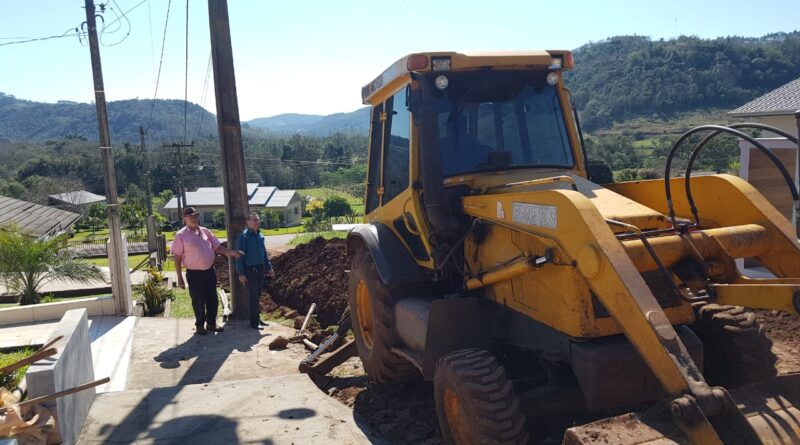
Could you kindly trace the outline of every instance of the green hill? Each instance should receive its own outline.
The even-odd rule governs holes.
[[[44,103],[18,99],[13,96],[0,93],[0,138],[14,141],[59,140],[67,136],[82,137],[97,141],[98,133],[95,108],[93,104],[62,101],[55,103]],[[156,100],[154,108],[151,100],[132,99],[108,102],[108,115],[112,144],[139,143],[139,126],[147,127],[152,107],[152,119],[148,132],[148,139],[156,142],[182,140],[183,130],[184,102],[180,100]],[[196,104],[189,103],[187,110],[187,138],[192,139],[217,135],[216,116]]]
[[[574,51],[576,69],[567,74],[567,84],[574,94],[586,131],[593,131],[632,119],[670,120],[676,113],[734,108],[790,81],[800,77],[800,32],[772,34],[758,38],[724,37],[709,40],[686,36],[671,40],[654,40],[640,36],[620,36],[582,46]]]

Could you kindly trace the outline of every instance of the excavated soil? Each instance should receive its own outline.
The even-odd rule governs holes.
[[[328,394],[353,409],[357,419],[367,425],[387,444],[419,444],[432,445],[442,443],[437,420],[431,384],[422,381],[395,385],[383,385],[372,383],[365,374],[358,358],[352,358],[332,372],[332,380],[322,387]],[[266,312],[280,312],[282,316],[293,309],[304,315],[312,303],[317,303],[317,318],[322,327],[336,324],[348,304],[347,289],[347,272],[349,264],[343,241],[318,239],[278,255],[276,251],[271,251],[273,265],[277,274],[274,280],[268,281],[261,299],[262,310]],[[779,374],[800,372],[800,317],[775,311],[756,311],[757,317],[772,342],[772,351],[778,358],[776,367]],[[539,443],[551,444],[560,443],[565,428],[590,422],[599,418],[585,413],[538,419],[533,429],[534,436]],[[220,259],[215,266],[221,287],[229,289],[227,278],[227,262]],[[297,322],[302,320],[302,316],[289,314]]]
[[[305,315],[312,303],[316,303],[315,318],[323,328],[337,324],[348,305],[347,287],[348,279],[347,271],[349,267],[344,240],[339,239],[327,240],[319,237],[306,244],[302,244],[272,260],[273,267],[276,273],[275,278],[266,282],[266,291],[275,303],[293,308]]]
[[[778,359],[775,366],[779,374],[784,374],[800,372],[800,316],[776,311],[768,311],[760,310],[756,312],[756,318],[766,331],[768,338],[773,341],[772,350]]]

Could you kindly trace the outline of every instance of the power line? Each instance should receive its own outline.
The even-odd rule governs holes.
[[[197,127],[195,133],[196,139],[200,134],[201,126],[205,118],[204,107],[207,96],[208,86],[211,72],[212,62],[212,55],[210,50],[209,54],[204,82],[201,94],[200,105],[201,110],[198,110],[198,114]]]
[[[78,28],[72,28],[62,35],[58,35],[39,37],[0,37],[0,40],[22,39],[10,42],[0,43],[0,46],[14,45],[61,38],[68,37],[75,35],[79,37],[84,37],[88,34],[85,32],[78,31]],[[104,29],[115,24],[123,18],[127,19],[126,15],[148,0],[142,0],[142,1],[120,15],[115,13],[118,17],[116,19],[104,25]],[[75,34],[70,34],[71,31],[75,31]]]
[[[155,55],[153,33],[151,7],[149,0],[146,0],[148,7],[148,19],[150,36],[151,56],[151,62],[154,73],[155,76]]]
[[[68,31],[61,35],[48,36],[44,37],[31,38],[24,40],[15,41],[3,43],[0,43],[0,46],[4,46],[20,44],[55,39],[67,37],[72,37],[74,34],[69,34],[73,29],[68,30]],[[86,32],[75,32],[78,37],[82,36],[86,36]],[[74,29],[77,30],[77,28]]]
[[[115,8],[109,6],[109,10],[113,12],[116,17],[116,19],[106,25],[105,22],[100,36],[101,44],[103,35],[107,33],[114,34],[123,28],[120,20],[124,19],[127,26],[127,33],[120,40],[112,44],[102,44],[105,46],[109,47],[118,45],[125,41],[130,35],[132,28],[130,21],[127,17],[128,12],[124,12],[120,15],[117,11],[117,9],[121,9],[115,0],[110,1],[117,7]],[[119,22],[120,24],[114,31],[105,31],[110,27]],[[137,7],[145,2],[143,1],[136,5]]]
[[[166,15],[164,31],[162,39],[162,44],[158,72],[157,74],[154,95],[152,102],[147,125],[145,127],[145,134],[147,134],[149,130],[150,126],[152,122],[154,110],[156,103],[158,89],[160,81],[160,77],[163,61],[164,52],[167,33],[170,10],[172,0],[169,0]]]
[[[185,75],[184,98],[184,117],[183,140],[183,144],[187,144],[187,124],[188,102],[188,78],[189,38],[189,0],[186,0],[185,31]]]

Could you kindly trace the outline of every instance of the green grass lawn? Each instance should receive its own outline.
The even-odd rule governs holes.
[[[194,314],[191,303],[191,299],[187,289],[180,289],[178,288],[173,290],[175,295],[175,300],[172,301],[170,309],[170,318],[194,318]],[[293,320],[288,320],[281,316],[276,312],[266,314],[262,314],[262,320],[276,322],[292,327],[293,327]],[[218,313],[220,319],[223,313],[223,307],[221,299],[218,304]],[[231,304],[230,295],[228,295],[229,300],[229,304]]]
[[[188,289],[183,289],[177,288],[173,290],[176,299],[171,302],[170,311],[170,318],[194,318],[194,314]],[[218,314],[222,315],[223,310],[221,300],[218,305]]]
[[[320,236],[326,239],[339,238],[345,239],[348,232],[344,231],[324,231],[326,232],[306,233],[299,235],[291,240],[288,244],[294,245],[305,244]]]
[[[25,347],[5,352],[0,352],[0,367],[4,367],[27,357],[35,352],[35,348]],[[26,371],[29,366],[25,366],[12,373],[0,375],[0,386],[4,387],[10,390],[14,390],[18,386]]]
[[[146,254],[138,254],[136,255],[129,255],[128,262],[129,268],[133,268],[149,256]],[[96,258],[89,258],[88,260],[92,263],[99,267],[109,267],[109,261],[108,257],[100,257]]]

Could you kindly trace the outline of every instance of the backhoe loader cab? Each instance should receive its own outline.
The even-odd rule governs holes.
[[[565,442],[591,443],[601,430],[607,443],[639,443],[669,439],[694,443],[792,443],[800,434],[796,402],[800,388],[795,376],[776,377],[768,338],[742,306],[797,312],[800,307],[800,246],[791,224],[744,180],[724,175],[669,179],[671,158],[686,137],[680,138],[667,162],[667,179],[598,185],[588,173],[580,126],[561,73],[574,65],[569,51],[534,51],[511,53],[464,54],[453,52],[419,53],[402,58],[362,89],[362,100],[372,108],[365,202],[367,223],[348,234],[350,310],[357,349],[368,375],[382,383],[420,378],[433,381],[441,432],[448,443],[526,443],[539,416],[582,411],[609,413],[652,404],[651,411],[567,430]],[[736,128],[754,127],[797,139],[761,124],[736,124],[735,128],[706,126],[688,132],[706,135],[690,158],[690,165],[709,139],[724,133],[757,142]],[[744,277],[734,260],[753,257],[777,277],[757,279]],[[784,405],[765,404],[762,392],[769,389]],[[726,390],[756,382],[757,390]],[[781,165],[795,197],[799,197],[789,175]]]

